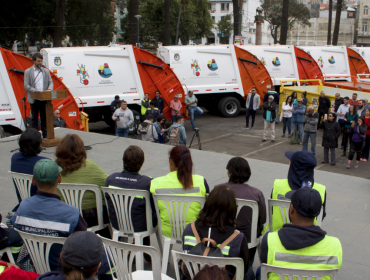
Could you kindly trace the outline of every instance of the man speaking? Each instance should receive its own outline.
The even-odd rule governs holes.
[[[43,60],[43,56],[39,53],[35,53],[32,58],[34,65],[28,69],[24,73],[24,89],[28,92],[28,96],[27,101],[30,103],[32,116],[32,120],[31,124],[33,128],[38,129],[38,116],[40,112],[41,127],[43,138],[47,138],[46,123],[46,113],[45,109],[46,101],[35,100],[31,98],[30,92],[36,92],[49,91],[53,90],[53,84],[52,79],[48,70],[42,67]]]

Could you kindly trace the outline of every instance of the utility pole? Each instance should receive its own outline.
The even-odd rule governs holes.
[[[329,0],[329,9],[328,24],[327,41],[327,45],[331,45],[331,30],[332,18],[333,0]]]
[[[138,36],[137,40],[139,48],[140,48],[139,33],[139,21],[142,16],[140,15],[135,15],[135,18],[137,18],[138,22],[137,28],[138,26],[137,32]]]

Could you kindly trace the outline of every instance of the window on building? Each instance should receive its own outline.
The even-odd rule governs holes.
[[[363,22],[362,27],[362,32],[367,32],[367,28],[369,28],[367,26],[367,22]]]
[[[366,5],[364,6],[363,15],[368,15],[368,13],[369,7]]]
[[[212,16],[213,23],[215,23],[215,16]]]
[[[229,11],[229,3],[221,3],[221,11]]]
[[[216,5],[217,4],[214,3],[210,4],[209,8],[211,12],[212,13],[216,12]]]

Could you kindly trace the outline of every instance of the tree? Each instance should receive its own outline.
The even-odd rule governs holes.
[[[331,31],[332,17],[333,1],[334,0],[329,0],[329,9],[328,24],[327,41],[327,45],[331,45]]]
[[[280,44],[285,45],[286,45],[288,29],[289,10],[289,0],[283,0],[283,4],[282,11],[281,20],[280,39]]]
[[[333,40],[332,44],[336,46],[338,43],[339,32],[340,26],[340,20],[342,8],[342,0],[337,0],[336,9],[336,13],[335,24],[333,34]]]
[[[217,24],[218,30],[218,31],[220,34],[224,34],[224,42],[222,43],[226,44],[227,42],[226,38],[228,38],[231,30],[233,29],[231,25],[226,21],[231,20],[231,14],[227,14],[227,15],[222,17],[220,21],[219,20]]]
[[[270,23],[269,27],[272,36],[275,41],[274,26],[277,28],[281,27],[282,22],[282,18],[283,0],[264,0],[266,1],[261,0],[261,6],[265,13],[265,20]],[[292,28],[296,24],[303,26],[311,26],[309,21],[310,17],[310,12],[308,8],[303,4],[299,3],[295,0],[290,0],[289,5],[288,30]],[[280,41],[276,39],[277,42],[280,43]]]
[[[54,35],[54,39],[53,46],[56,47],[60,47],[62,46],[63,30],[64,20],[65,4],[65,0],[55,0],[57,1],[56,5],[55,22],[57,27],[55,28]]]
[[[171,17],[170,8],[171,1],[169,0],[165,0],[164,3],[164,13],[165,25],[164,36],[163,45],[165,46],[169,46],[170,44],[170,40],[171,26],[170,21]]]

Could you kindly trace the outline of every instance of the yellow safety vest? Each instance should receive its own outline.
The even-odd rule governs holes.
[[[4,272],[4,270],[8,267],[6,266],[0,265],[0,274]]]
[[[288,179],[276,179],[274,183],[274,185],[272,193],[272,199],[282,199],[284,198],[286,193],[293,190],[289,187]],[[272,228],[273,232],[275,232],[282,228],[284,223],[283,222],[283,216],[282,218],[281,213],[279,210],[278,206],[273,206],[272,224]],[[314,183],[313,187],[311,187],[319,192],[322,199],[322,203],[324,203],[325,197],[325,192],[326,188],[322,185],[317,183]],[[317,219],[315,218],[314,223],[316,226],[316,221]],[[289,210],[285,211],[288,212]]]
[[[182,185],[179,181],[177,177],[177,171],[173,171],[166,175],[152,180],[151,183],[150,192],[153,194],[168,194],[173,195],[196,196],[206,196],[206,189],[204,183],[204,177],[197,175],[192,175],[193,183],[193,188],[185,190]],[[168,237],[171,237],[171,227],[169,222],[169,218],[167,212],[166,207],[162,201],[158,201],[158,208],[159,208],[162,227],[162,234]],[[188,211],[186,218],[186,224],[196,220],[201,209],[199,203],[192,203]],[[185,204],[184,208],[187,206]]]
[[[141,104],[141,114],[144,115],[145,115],[145,114],[147,110],[147,108],[143,106],[142,105],[142,101],[146,101],[145,100],[146,99],[141,100],[140,106]],[[152,100],[149,100],[149,105],[151,101]]]
[[[280,267],[302,269],[333,269],[337,268],[340,269],[342,262],[342,248],[339,239],[335,237],[327,236],[321,241],[314,245],[305,248],[294,250],[287,250],[282,244],[279,237],[278,232],[272,232],[267,235],[268,249],[267,264]],[[268,276],[268,280],[280,280],[280,277],[274,273],[270,273]],[[329,280],[331,277],[323,277],[322,280]]]

